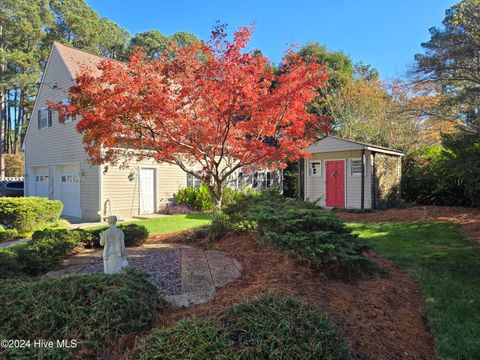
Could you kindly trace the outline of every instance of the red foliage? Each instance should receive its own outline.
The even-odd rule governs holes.
[[[177,164],[187,172],[194,163],[203,167],[204,177],[220,183],[239,166],[268,167],[283,167],[286,161],[305,156],[302,149],[310,144],[315,137],[307,129],[317,127],[319,121],[326,121],[306,112],[306,105],[317,96],[317,89],[326,86],[327,77],[324,68],[316,63],[302,60],[292,52],[288,52],[279,71],[275,71],[266,57],[245,51],[253,29],[243,27],[235,32],[233,42],[227,41],[223,25],[214,29],[210,43],[198,42],[181,48],[171,43],[171,52],[163,54],[157,59],[147,61],[140,52],[134,54],[126,64],[106,59],[100,63],[96,72],[86,70],[76,78],[77,84],[70,89],[71,104],[62,108],[68,114],[82,116],[76,128],[82,133],[85,149],[93,163],[124,164],[133,159],[151,158],[157,161]]]

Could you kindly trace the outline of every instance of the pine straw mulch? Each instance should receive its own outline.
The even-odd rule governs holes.
[[[367,213],[359,213],[339,212],[339,216],[346,221],[370,222],[452,222],[460,225],[460,232],[464,235],[476,241],[480,242],[480,209],[476,208],[455,207],[441,206],[414,206],[402,209],[390,209],[382,211],[378,211]]]
[[[253,296],[263,291],[277,291],[301,299],[305,302],[318,306],[326,310],[348,340],[358,359],[435,359],[433,338],[428,328],[423,302],[418,285],[411,275],[401,271],[391,262],[375,254],[367,254],[371,259],[388,272],[386,276],[379,276],[348,282],[326,278],[323,274],[315,273],[296,263],[286,255],[269,250],[258,251],[249,234],[231,235],[218,243],[218,247],[242,263],[244,276],[219,290],[213,302],[184,309],[174,308],[168,313],[160,315],[157,327],[169,326],[181,319],[193,315],[198,317],[213,316],[223,309],[238,302],[244,298]],[[119,354],[127,357],[136,339],[131,336],[120,344],[116,353],[110,353],[111,358],[120,358]],[[173,235],[156,237],[150,241],[180,242],[183,237],[181,233]]]

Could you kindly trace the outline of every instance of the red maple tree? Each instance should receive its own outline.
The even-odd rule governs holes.
[[[135,53],[126,64],[104,59],[98,66],[98,71],[84,70],[76,79],[76,85],[70,89],[70,106],[62,105],[66,114],[82,116],[76,128],[83,136],[84,147],[92,163],[121,166],[128,166],[129,161],[149,158],[159,162],[174,164],[207,184],[214,204],[217,209],[221,206],[224,189],[231,174],[240,168],[283,168],[287,162],[307,155],[301,150],[313,141],[314,135],[309,129],[318,127],[318,121],[326,121],[308,113],[306,105],[318,95],[317,89],[326,86],[327,77],[324,68],[316,63],[306,61],[291,51],[287,52],[279,70],[275,70],[268,59],[257,53],[245,51],[253,29],[244,27],[235,32],[232,42],[227,41],[224,26],[214,28],[210,42],[197,42],[181,48],[171,43],[171,52],[160,55],[157,59],[146,60],[142,53]],[[200,173],[192,170],[201,167]]]

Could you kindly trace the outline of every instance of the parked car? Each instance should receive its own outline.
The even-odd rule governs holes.
[[[24,196],[24,181],[16,181],[6,180],[4,181],[0,181],[0,197],[19,197]]]

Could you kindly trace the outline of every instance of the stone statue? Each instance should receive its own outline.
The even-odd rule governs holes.
[[[125,248],[124,239],[124,234],[122,230],[118,229],[116,225],[117,221],[117,216],[109,216],[108,219],[109,228],[100,234],[100,245],[104,247],[103,253],[104,269],[105,274],[113,274],[122,272],[128,265]]]

